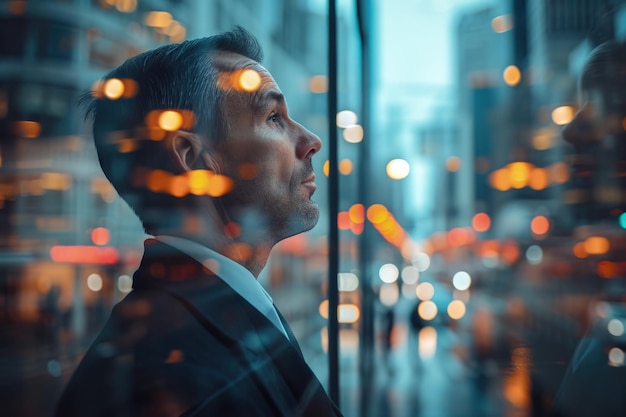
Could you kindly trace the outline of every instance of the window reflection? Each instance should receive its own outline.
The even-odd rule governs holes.
[[[325,114],[329,78],[326,67],[327,16],[324,2],[273,0],[262,3],[246,0],[229,2],[124,0],[3,1],[0,28],[0,322],[0,347],[15,364],[0,375],[2,397],[16,414],[37,415],[49,408],[93,335],[97,333],[113,304],[131,291],[132,273],[140,259],[143,234],[135,217],[100,172],[91,141],[76,104],[80,91],[92,89],[114,100],[138,94],[131,80],[116,80],[107,86],[93,84],[105,71],[150,47],[219,32],[239,23],[258,34],[268,53],[268,65],[290,97],[290,111],[324,139],[329,123],[339,128],[340,205],[336,223],[340,238],[339,313],[342,407],[347,415],[392,415],[392,408],[414,415],[444,410],[441,414],[486,415],[488,409],[505,416],[548,412],[563,381],[571,381],[569,368],[588,349],[597,364],[581,362],[592,388],[573,380],[575,389],[623,390],[625,365],[626,221],[624,74],[624,45],[626,5],[623,1],[421,1],[419,7],[391,1],[379,3],[364,24],[374,44],[371,109],[364,109],[357,6],[345,1],[339,11],[339,112],[334,118]],[[326,192],[330,162],[325,148],[316,162],[322,222],[306,236],[296,236],[276,247],[261,280],[286,316],[321,380],[327,377],[328,325],[328,223]],[[138,172],[133,180],[159,191],[184,194],[208,191],[208,175],[198,171],[195,179],[165,177],[159,172]],[[155,139],[190,121],[186,115],[159,108],[154,114]],[[381,382],[369,396],[362,378],[363,367],[370,367]],[[118,137],[118,152],[131,153],[139,145],[132,137]],[[17,402],[27,396],[42,398],[41,409],[26,409]],[[240,87],[255,90],[258,80],[253,76]],[[245,165],[239,170],[253,178],[258,168]],[[446,51],[453,59],[442,61],[432,49]],[[405,387],[406,394],[387,394],[396,384]],[[362,146],[370,149],[370,160],[363,160]],[[370,194],[366,200],[360,193],[362,182]],[[96,231],[107,230],[110,238],[102,240]],[[197,227],[196,219],[188,218],[185,227]],[[220,182],[217,194],[229,186]]]

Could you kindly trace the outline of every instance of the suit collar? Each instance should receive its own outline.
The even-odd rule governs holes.
[[[257,381],[269,394],[280,388],[291,391],[293,402],[288,408],[301,410],[297,415],[324,416],[334,414],[332,402],[327,397],[321,385],[302,357],[299,348],[290,343],[278,329],[263,315],[225,283],[212,271],[189,256],[166,244],[149,239],[146,243],[144,256],[139,267],[134,276],[133,287],[135,291],[158,289],[169,293],[177,299],[199,320],[206,330],[241,354],[258,376]]]

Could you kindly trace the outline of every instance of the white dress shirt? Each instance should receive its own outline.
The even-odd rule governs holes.
[[[187,239],[170,236],[159,235],[153,237],[157,240],[167,244],[190,256],[197,261],[204,265],[208,262],[215,262],[216,268],[211,268],[213,272],[235,291],[266,317],[289,339],[276,310],[271,297],[249,270],[238,263],[221,254],[198,243]]]

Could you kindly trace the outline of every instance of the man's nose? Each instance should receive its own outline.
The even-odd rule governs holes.
[[[322,143],[319,137],[308,130],[302,126],[298,124],[298,141],[296,147],[296,156],[300,159],[305,159],[310,158],[321,149]]]
[[[595,111],[590,105],[584,105],[576,114],[573,120],[563,128],[561,133],[564,140],[575,146],[585,145],[590,144],[598,140],[602,139],[603,135],[602,129],[599,125]]]

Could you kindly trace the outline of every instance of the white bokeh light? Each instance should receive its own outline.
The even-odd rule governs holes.
[[[419,278],[419,271],[416,267],[412,265],[408,265],[403,268],[401,273],[401,277],[404,283],[409,284],[414,284],[418,282]]]
[[[619,319],[611,319],[608,323],[608,330],[611,335],[618,337],[623,335],[624,333],[625,327],[623,322]]]
[[[381,287],[379,293],[379,298],[381,303],[386,306],[391,306],[395,305],[398,301],[399,297],[399,290],[397,284],[386,284]]]
[[[427,270],[430,266],[431,261],[429,256],[425,253],[422,252],[415,254],[412,259],[412,264],[417,268],[419,272],[423,272]]]
[[[357,289],[359,285],[359,280],[356,274],[348,272],[349,273],[338,273],[338,287],[339,291],[349,292]]]
[[[130,276],[126,275],[120,275],[117,280],[117,287],[119,291],[123,293],[127,293],[131,291],[132,289],[132,279]]]
[[[399,275],[399,271],[397,267],[393,264],[388,263],[382,266],[379,270],[379,276],[382,281],[386,283],[393,283],[398,279]]]
[[[337,126],[341,128],[345,128],[351,125],[355,125],[358,121],[358,117],[353,111],[347,110],[342,111],[338,112],[336,118],[336,122]]]
[[[536,265],[540,263],[543,259],[543,252],[540,246],[536,245],[532,245],[527,249],[526,253],[526,257],[529,263]]]
[[[87,286],[91,291],[98,292],[103,288],[103,280],[102,278],[99,274],[95,273],[91,273],[87,278]]]
[[[460,272],[455,273],[452,280],[454,288],[458,290],[463,291],[469,289],[471,285],[471,276],[467,272],[463,271],[458,271]]]

